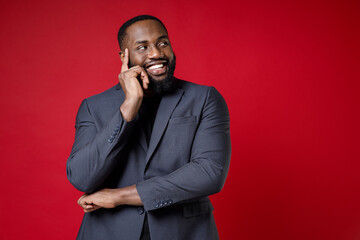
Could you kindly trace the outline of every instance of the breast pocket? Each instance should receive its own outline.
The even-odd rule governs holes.
[[[180,117],[170,118],[168,126],[165,135],[168,146],[176,148],[180,148],[181,151],[187,151],[190,147],[194,137],[197,124],[196,121],[196,117],[194,116],[189,116],[185,117]]]
[[[185,117],[176,117],[170,118],[169,122],[170,126],[172,124],[181,124],[192,123],[196,123],[196,116],[189,116]]]
[[[156,155],[153,159],[157,161],[157,166],[161,166],[165,169],[167,169],[166,172],[174,170],[189,162],[190,158],[192,144],[194,140],[195,135],[197,126],[196,117],[194,116],[189,116],[187,117],[181,117],[171,118],[165,131],[161,141],[156,151]]]

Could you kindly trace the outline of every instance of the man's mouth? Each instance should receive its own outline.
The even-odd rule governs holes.
[[[152,75],[157,76],[164,74],[167,72],[167,65],[164,61],[164,63],[159,63],[151,64],[151,65],[146,67],[147,72]]]

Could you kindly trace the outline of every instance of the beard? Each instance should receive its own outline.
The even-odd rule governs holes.
[[[148,74],[147,75],[149,79],[149,81],[148,90],[153,93],[157,95],[161,95],[172,90],[175,84],[174,71],[175,71],[176,63],[176,57],[174,53],[173,61],[169,62],[168,63],[168,71],[166,76],[164,80],[159,81],[154,79]],[[130,59],[129,64],[129,68],[135,66]],[[146,72],[147,72],[145,67],[143,66],[142,66]],[[160,60],[169,60],[167,59],[157,59]],[[140,85],[142,86],[142,84],[140,81]]]

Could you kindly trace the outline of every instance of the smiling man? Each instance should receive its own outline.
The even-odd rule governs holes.
[[[227,175],[231,152],[228,109],[222,96],[212,87],[203,86],[177,79],[174,75],[176,59],[164,24],[157,18],[147,15],[142,15],[129,20],[120,27],[118,36],[122,66],[118,84],[104,92],[86,99],[82,102],[77,115],[75,141],[67,165],[67,176],[71,183],[79,190],[86,193],[77,201],[85,213],[77,239],[97,240],[118,239],[130,240],[135,239],[173,239],[200,240],[219,239],[212,211],[213,207],[208,196],[221,190]]]
[[[147,72],[150,83],[149,86],[149,90],[159,94],[170,90],[174,82],[173,76],[175,68],[175,58],[165,27],[160,23],[155,20],[155,25],[153,21],[143,21],[129,26],[125,25],[119,30],[119,42],[121,50],[129,47],[132,57],[129,63],[129,67],[140,66]],[[152,51],[153,56],[147,57],[147,53],[152,46],[149,46],[149,40],[145,40],[144,36],[148,36],[152,38],[151,40],[157,44],[155,49],[160,47],[161,51]],[[125,46],[127,42],[132,44],[129,46]],[[125,31],[133,33],[131,34],[125,34]],[[122,56],[122,61],[124,61],[124,56]],[[138,28],[140,24],[142,27]]]

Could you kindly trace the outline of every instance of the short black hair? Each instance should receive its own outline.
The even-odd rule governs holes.
[[[165,26],[162,22],[162,21],[155,17],[150,15],[140,15],[135,17],[134,17],[125,22],[120,28],[118,32],[118,41],[120,49],[123,50],[123,46],[126,35],[126,29],[133,24],[139,21],[147,20],[149,19],[158,21],[164,28],[167,33],[167,30]]]

